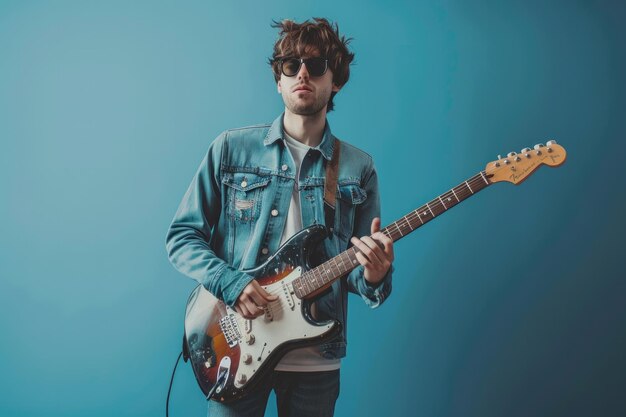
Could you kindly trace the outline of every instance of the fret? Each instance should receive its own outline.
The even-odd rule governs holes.
[[[326,262],[325,265],[327,265],[326,272],[325,281],[330,280],[332,279],[334,275],[333,266],[333,258],[332,258]]]
[[[327,267],[327,262],[321,265],[324,269],[323,268],[320,272],[320,277],[322,278],[322,282],[326,282],[328,275],[330,272],[329,268],[328,270]]]
[[[426,203],[426,205],[428,208],[428,209],[433,217],[433,218],[436,217],[433,212],[428,203]]]
[[[338,256],[340,258],[341,262],[341,269],[342,273],[347,271],[345,263],[343,256],[343,253]]]
[[[445,204],[441,198],[441,196],[438,197],[441,202],[446,210],[447,210],[447,208]]]
[[[408,220],[406,215],[402,217],[404,218],[402,219],[404,219],[411,230],[412,232],[414,229],[411,225],[411,224],[409,220]]]
[[[338,264],[337,263],[337,257],[333,257],[329,262],[332,262],[331,267],[332,270],[333,265],[337,272],[337,275],[341,275],[341,269],[340,269]]]
[[[468,194],[466,188],[464,187],[462,188],[461,186],[465,184],[461,184],[453,189],[455,192],[455,197],[456,195],[458,199],[459,197],[459,202],[467,198],[467,195],[471,195],[472,194]]]
[[[332,274],[329,273],[331,272],[329,268],[327,268],[328,264],[328,262],[327,262],[322,265],[324,267],[320,272],[320,274],[319,274],[322,280],[322,285],[323,285],[328,282],[331,278]]]
[[[482,177],[485,182],[486,185],[489,185],[489,183],[484,175],[483,171],[480,172],[480,173]]]
[[[342,274],[350,270],[349,265],[346,265],[344,257],[344,253],[343,253],[338,256],[341,260],[341,274]]]
[[[292,283],[292,285],[297,296],[302,296],[304,295],[302,290],[301,281],[306,274],[304,274],[300,277],[295,279]]]
[[[303,280],[302,283],[304,288],[307,293],[309,293],[313,292],[312,289],[312,287],[310,287],[309,282],[308,280]]]
[[[395,225],[398,230],[398,232],[399,232],[401,236],[405,236],[404,235],[400,229],[397,223],[397,222],[392,223]]]
[[[336,257],[335,257],[325,262],[329,265],[328,271],[330,271],[326,276],[326,280],[324,284],[324,285],[329,283],[333,281],[339,276],[340,276],[340,270],[337,265],[336,261]]]
[[[315,287],[319,287],[320,285],[318,281],[318,277],[314,274],[312,274],[312,279],[311,277],[310,281]]]
[[[466,180],[465,183],[473,195],[474,193],[471,187],[470,187],[468,182]]]
[[[433,218],[445,212],[445,210],[437,200],[434,200],[430,202],[430,206],[429,207],[431,210],[431,212],[435,211]]]
[[[445,201],[449,204],[449,207],[447,208],[450,208],[457,204],[458,203],[454,203],[454,201],[451,196],[452,195],[450,191],[449,191],[442,195],[443,196]]]
[[[422,224],[423,225],[424,223],[421,218],[418,210],[415,210],[417,211],[413,211],[417,214],[418,218]]]
[[[351,270],[358,265],[358,260],[355,259],[352,248],[350,249],[345,252],[346,256],[348,259],[348,270]]]
[[[354,263],[353,260],[353,249],[350,249],[344,252],[344,253],[347,259],[347,265],[350,267],[352,267]]]
[[[303,282],[306,278],[306,274],[303,274],[303,275],[295,280],[294,281],[294,288],[296,288],[298,293],[302,294],[306,294],[306,290],[305,290]]]
[[[324,282],[324,279],[320,273],[319,268],[316,268],[311,271],[311,276],[315,277],[315,280],[318,282]],[[315,289],[319,288],[320,284],[315,285]],[[310,280],[309,281],[310,283]]]
[[[460,201],[454,190],[454,188],[451,189],[451,190],[457,200],[457,202],[461,202]]]

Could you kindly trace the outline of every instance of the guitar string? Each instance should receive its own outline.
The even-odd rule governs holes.
[[[493,183],[486,179],[495,169],[486,168],[485,170],[480,172],[469,179],[438,196],[436,199],[429,202],[382,229],[381,231],[394,240],[401,238],[405,235],[400,231],[399,227],[407,228],[407,225],[411,229],[407,234],[424,224],[419,213],[427,210],[431,212],[431,217],[425,221],[427,222],[431,220],[463,201],[472,195]],[[352,249],[355,257],[357,251],[354,246],[339,254],[322,264],[331,264],[327,271],[332,271],[333,266],[330,262],[334,261],[336,270],[340,271],[336,259],[348,253]],[[446,200],[452,202],[451,196],[454,196],[457,202],[452,204],[449,208],[444,204],[441,197],[451,194]],[[301,278],[307,274],[315,276],[315,271],[320,269],[320,265],[308,271],[297,278]],[[283,312],[282,302],[278,308],[272,306],[272,312]],[[330,283],[337,277],[333,277],[330,281],[324,283],[321,287],[315,288],[309,294],[320,289],[325,285]],[[267,292],[273,296],[284,292],[280,289],[275,292]],[[412,222],[418,218],[421,224],[416,224],[415,228],[411,226]],[[318,272],[315,279],[320,278],[324,281],[324,277],[322,272]],[[398,229],[397,233],[389,228],[395,224]],[[469,190],[457,189],[465,185]],[[341,275],[350,272],[351,268],[338,275]],[[439,213],[434,215],[433,207]],[[280,299],[267,304],[273,304],[281,300]],[[470,185],[475,185],[476,192]],[[459,194],[463,200],[458,199]],[[290,287],[294,288],[292,282]],[[344,262],[342,258],[342,266]],[[350,260],[350,253],[348,257]]]
[[[405,235],[400,231],[400,227],[405,228],[408,226],[411,230],[407,234],[424,224],[419,213],[430,211],[431,215],[425,222],[432,220],[477,192],[488,186],[494,184],[486,179],[497,167],[491,169],[487,168],[460,184],[454,187],[440,195],[435,199],[416,209],[381,230],[384,233],[395,241]],[[315,271],[319,271],[321,266],[326,264],[330,264],[330,268],[326,270],[331,272],[333,267],[331,261],[335,263],[334,267],[339,271],[339,266],[335,260],[352,250],[354,257],[357,251],[355,247],[351,248],[339,254],[322,264],[306,272],[296,279],[301,278],[306,274],[315,276]],[[449,208],[443,202],[442,197],[451,194],[446,200],[453,203],[451,196],[454,196],[457,202],[452,204]],[[284,309],[282,303],[277,307],[272,307],[272,312],[281,313]],[[337,278],[335,277],[329,281],[324,283],[321,287],[315,288],[309,294],[320,289],[325,285],[330,283]],[[269,291],[268,293],[272,295],[277,295],[284,291],[279,289],[275,292]],[[322,272],[318,272],[316,279],[321,278],[324,282],[324,277]],[[420,225],[416,222],[416,227],[412,227],[412,222],[418,219],[420,220]],[[342,275],[348,273],[355,268],[351,268],[339,274]],[[397,225],[397,232],[390,229],[391,225]],[[465,185],[469,190],[457,189]],[[278,300],[268,303],[268,305],[281,301],[280,297]],[[433,209],[439,213],[434,215]],[[476,191],[470,186],[475,185]],[[459,194],[463,200],[458,199]],[[342,265],[345,265],[342,258]],[[293,289],[293,283],[290,284]],[[350,260],[350,253],[348,257]]]
[[[400,231],[392,231],[388,228],[394,224],[404,228],[410,225],[413,220],[421,219],[419,213],[427,210],[432,212],[434,208],[440,214],[431,215],[427,222],[444,213],[448,209],[438,198],[446,196],[448,194],[454,195],[453,190],[457,192],[456,196],[461,196],[462,200],[455,202],[450,208],[464,200],[475,193],[473,190],[479,191],[492,183],[485,182],[483,176],[491,173],[486,170],[480,172],[468,180],[445,192],[433,200],[407,214],[397,221],[380,230],[383,232],[388,231],[388,236],[394,240],[404,236]],[[350,251],[356,252],[352,246],[351,248],[323,263],[322,265],[329,263]],[[320,265],[304,273],[298,278],[302,278],[306,274],[315,276],[315,271],[322,266]],[[281,305],[276,307],[272,306],[272,312],[280,313],[285,309]],[[284,291],[280,288],[275,291],[267,291],[271,295],[278,295]],[[308,293],[313,292],[336,279],[334,278]],[[321,278],[324,282],[323,272],[319,272],[316,279]],[[456,189],[465,185],[469,190]],[[420,223],[415,228],[411,228],[410,232],[425,223]],[[335,260],[335,269],[339,270],[339,266]],[[268,305],[276,303],[281,299],[268,303]],[[350,272],[350,269],[342,273],[344,274]],[[332,265],[327,270],[332,271]],[[472,184],[477,188],[471,188]],[[480,188],[477,186],[483,184]],[[454,201],[449,198],[448,201]]]
[[[446,206],[439,201],[435,200],[432,200],[425,205],[413,211],[394,223],[404,228],[408,225],[410,225],[413,220],[421,218],[419,214],[421,212],[431,211],[434,209],[440,213],[431,217],[425,221],[430,221],[447,210]],[[468,180],[469,184],[474,185],[476,190],[478,191],[490,184],[485,182],[480,173]],[[404,236],[404,235],[399,232],[389,230],[390,225],[381,230],[383,232],[388,231],[388,236],[395,240],[394,236],[398,238]],[[463,200],[472,195],[472,191],[468,192],[469,191],[456,190],[460,192],[456,195],[462,195]],[[331,263],[334,259],[348,252],[347,250],[322,264],[331,264],[327,270],[332,271],[333,267]],[[301,277],[306,274],[311,275],[316,275],[315,271],[320,269],[321,265],[305,272]],[[275,292],[270,291],[269,294],[276,295],[283,291],[280,289]],[[452,192],[452,189],[440,195],[439,197],[443,197]],[[323,278],[323,272],[317,272],[318,278]],[[485,184],[479,190],[476,186],[480,184]],[[335,269],[339,270],[339,266],[335,260]],[[456,188],[465,185],[465,182],[457,186]],[[342,272],[344,273],[349,272],[349,270]],[[326,285],[329,282],[326,282],[322,285]],[[344,264],[343,259],[341,264]],[[421,226],[420,223],[417,227]],[[461,201],[457,201],[457,204]]]
[[[424,224],[419,213],[427,210],[431,212],[431,217],[425,221],[428,222],[449,209],[441,200],[441,197],[451,194],[446,200],[453,203],[451,196],[454,196],[457,201],[450,208],[455,206],[475,193],[470,185],[481,185],[480,187],[476,187],[478,192],[487,186],[493,184],[485,180],[488,176],[499,167],[487,168],[479,172],[469,179],[438,196],[437,198],[414,210],[381,230],[383,233],[387,232],[387,236],[395,240],[405,236],[399,229],[399,227],[406,228],[407,226],[411,229],[407,234]],[[314,271],[319,270],[320,265],[308,271],[297,278],[302,278],[305,274],[311,275],[315,275]],[[324,264],[328,263],[348,252],[347,250],[326,261]],[[443,206],[443,210],[438,215],[433,215],[433,208],[437,209],[436,211]],[[276,292],[269,291],[269,295],[278,295],[283,291],[279,288]],[[421,224],[416,224],[416,227],[412,227],[412,222],[418,218]],[[399,231],[391,231],[390,228],[392,225],[396,225]],[[469,195],[466,190],[461,189],[457,190],[457,188],[464,186],[470,190]],[[322,273],[318,273],[318,277],[323,279]],[[339,269],[336,260],[334,268]],[[458,199],[459,194],[463,200]],[[320,287],[310,292],[316,291]],[[332,270],[332,264],[329,269]],[[349,272],[349,269],[343,273]],[[322,286],[328,284],[324,283]]]

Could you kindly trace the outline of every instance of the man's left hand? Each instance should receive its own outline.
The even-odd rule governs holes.
[[[393,241],[384,234],[380,232],[381,219],[377,217],[373,219],[371,226],[371,236],[365,236],[360,239],[352,236],[351,243],[360,250],[356,252],[356,257],[360,264],[364,266],[364,278],[372,285],[378,284],[384,277],[387,273],[394,259],[393,246]]]

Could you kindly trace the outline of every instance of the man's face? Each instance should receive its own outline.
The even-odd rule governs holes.
[[[282,95],[286,108],[294,114],[303,115],[314,115],[325,109],[328,102],[333,91],[339,91],[340,88],[333,84],[333,74],[329,67],[322,76],[315,77],[310,75],[304,62],[296,75],[289,77],[281,73],[281,77],[277,84],[278,92]],[[303,58],[319,57],[318,51],[314,51],[301,57]]]

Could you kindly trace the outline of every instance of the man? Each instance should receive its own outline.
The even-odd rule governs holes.
[[[314,303],[313,314],[320,319],[337,319],[344,325],[341,335],[319,346],[293,350],[283,357],[271,375],[251,393],[232,403],[209,402],[209,416],[263,416],[270,390],[275,390],[280,416],[332,416],[339,391],[339,363],[346,351],[347,292],[359,294],[372,309],[381,304],[390,295],[393,254],[392,240],[380,232],[379,203],[377,175],[370,156],[343,141],[336,141],[325,115],[334,108],[333,98],[348,81],[350,64],[355,56],[346,48],[349,41],[339,35],[338,26],[319,18],[299,24],[288,20],[273,24],[281,30],[270,63],[285,106],[284,112],[272,124],[226,130],[212,143],[180,205],[168,232],[166,244],[171,262],[181,272],[195,279],[214,295],[249,320],[264,314],[264,306],[277,299],[251,277],[241,271],[258,265],[268,259],[294,233],[313,224],[325,224],[324,192],[325,168],[331,161],[334,146],[340,145],[337,194],[333,223],[327,226],[331,234],[322,244],[327,255],[334,256],[353,245],[359,249],[357,256],[360,265],[347,276],[334,282],[330,291]]]

